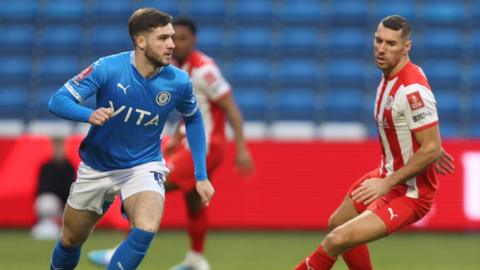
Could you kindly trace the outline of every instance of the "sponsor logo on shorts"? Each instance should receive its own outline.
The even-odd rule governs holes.
[[[390,207],[387,209],[390,215],[390,220],[392,220],[396,217],[398,218],[399,216],[392,211],[394,210]]]

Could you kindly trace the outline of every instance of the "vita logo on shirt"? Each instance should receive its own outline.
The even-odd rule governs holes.
[[[152,113],[148,111],[130,107],[127,108],[124,104],[116,109],[113,102],[109,100],[109,105],[113,112],[113,116],[111,117],[114,117],[120,114],[124,111],[126,111],[123,121],[128,122],[131,118],[135,121],[135,115],[137,116],[136,119],[136,125],[150,126],[151,125],[158,126],[159,122],[159,116],[158,114],[149,120],[145,119],[144,120],[145,116],[149,116],[153,114]]]

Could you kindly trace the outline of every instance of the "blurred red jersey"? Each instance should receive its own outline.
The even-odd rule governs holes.
[[[215,103],[222,98],[231,93],[231,87],[222,75],[214,60],[196,49],[190,54],[185,62],[181,67],[184,70],[188,72],[192,80],[192,84],[198,101],[199,107],[203,117],[207,139],[207,145],[211,142],[225,141],[225,112]]]
[[[419,145],[415,138],[414,133],[439,124],[435,100],[427,79],[421,68],[409,62],[397,73],[391,77],[382,79],[377,91],[374,113],[380,141],[382,146],[382,159],[380,173],[382,177],[389,175],[403,167],[418,149]],[[406,183],[396,186],[396,190],[415,200],[420,198],[429,200],[433,199],[438,183],[436,172],[432,163],[425,171],[410,179]]]

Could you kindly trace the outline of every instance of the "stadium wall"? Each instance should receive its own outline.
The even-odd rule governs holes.
[[[378,165],[380,146],[376,140],[365,140],[353,142],[309,141],[305,142],[261,140],[251,142],[250,147],[255,160],[256,170],[255,174],[247,179],[240,178],[234,168],[234,146],[230,144],[228,153],[222,166],[211,178],[217,191],[209,210],[210,222],[213,228],[222,229],[326,229],[329,215],[341,201],[350,185],[364,173]],[[453,175],[439,177],[441,184],[433,210],[420,222],[409,228],[415,230],[435,230],[480,231],[480,140],[456,139],[444,141],[444,147],[455,157],[457,169]],[[0,227],[30,227],[34,222],[33,203],[38,171],[41,163],[48,158],[52,150],[48,137],[43,136],[24,135],[14,138],[0,138]],[[185,211],[181,194],[176,192],[167,195],[167,203],[162,224],[162,228],[178,228],[185,225]],[[127,222],[120,217],[118,200],[102,220],[99,226],[105,228],[127,228]],[[77,150],[82,136],[71,136],[67,141],[67,154],[76,165],[79,161]]]

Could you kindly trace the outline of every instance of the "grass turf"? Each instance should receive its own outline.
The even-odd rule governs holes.
[[[246,232],[216,231],[209,234],[207,249],[207,255],[214,270],[270,270],[293,269],[295,264],[314,249],[323,237],[323,233],[319,232],[262,231]],[[480,261],[479,253],[480,247],[480,234],[428,233],[400,233],[378,241],[369,245],[375,269],[386,269],[390,270],[401,269],[416,270],[437,269],[457,269],[468,270],[479,269]],[[22,270],[48,269],[50,257],[55,241],[33,241],[28,231],[4,230],[0,232],[0,269]],[[182,260],[188,247],[188,239],[186,233],[182,231],[163,231],[158,234],[139,270],[153,269],[158,270],[166,269]],[[82,257],[77,269],[84,270],[97,270],[102,268],[91,265],[87,260],[87,252],[93,249],[112,247],[123,239],[123,233],[106,231],[96,231],[89,239],[82,249]],[[339,270],[347,269],[341,258],[334,269]]]

